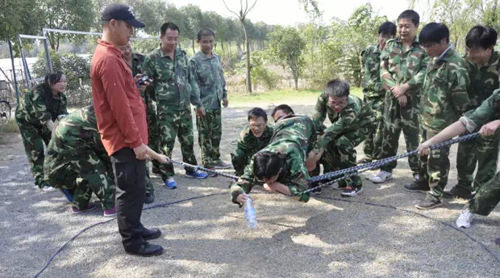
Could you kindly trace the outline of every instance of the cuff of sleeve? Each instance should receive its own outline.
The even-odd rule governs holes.
[[[459,120],[465,127],[467,131],[471,133],[475,131],[478,127],[476,123],[474,122],[469,118],[465,116],[462,116]]]

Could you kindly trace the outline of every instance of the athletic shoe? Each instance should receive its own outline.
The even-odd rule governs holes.
[[[165,182],[165,186],[170,189],[176,189],[177,187],[177,183],[173,177],[169,177],[167,181]]]
[[[200,179],[204,179],[208,177],[209,176],[205,173],[198,170],[191,172],[186,172],[186,176],[193,178]]]
[[[472,193],[468,190],[462,187],[460,187],[457,185],[456,185],[449,191],[445,191],[443,195],[446,198],[459,198],[467,200],[470,200],[472,197]]]
[[[367,157],[365,157],[357,161],[357,164],[364,164],[372,162],[372,159]]]
[[[378,174],[368,178],[374,183],[383,183],[387,181],[392,179],[392,174],[393,173],[381,170],[377,173]]]
[[[210,177],[216,177],[217,175],[217,173],[213,172],[206,172],[206,174]],[[204,168],[215,171],[215,167],[210,166],[206,165],[205,164]]]
[[[442,205],[442,204],[441,200],[435,197],[429,197],[427,196],[421,203],[415,206],[417,209],[424,210],[432,209],[438,207]]]
[[[145,194],[145,198],[144,202],[145,204],[149,204],[154,202],[155,198],[154,192],[146,192]]]
[[[86,208],[82,209],[78,209],[76,206],[72,206],[71,209],[72,213],[75,214],[79,214],[87,212],[92,210],[95,209],[95,205],[93,204],[88,204]]]
[[[232,165],[230,164],[225,163],[221,160],[220,159],[214,164],[214,168],[217,169],[227,169],[232,168]]]
[[[471,225],[472,219],[473,221],[474,214],[470,212],[468,208],[467,208],[463,210],[459,216],[456,221],[456,226],[460,228],[469,228]]]
[[[114,206],[113,208],[105,210],[104,209],[103,216],[106,217],[114,217],[116,214],[116,210]]]
[[[346,186],[341,194],[341,196],[346,197],[352,197],[356,196],[361,193],[362,193],[363,189],[364,188],[354,188],[350,186]]]
[[[404,185],[404,188],[411,191],[429,191],[430,189],[428,185],[428,184],[421,182],[415,181],[409,184]]]
[[[72,203],[73,199],[73,197],[71,193],[70,194],[69,190],[65,189],[60,189],[60,190],[66,198],[69,203]]]

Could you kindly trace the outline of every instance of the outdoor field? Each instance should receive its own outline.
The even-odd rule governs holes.
[[[312,197],[308,203],[302,203],[281,195],[264,193],[258,188],[251,192],[257,213],[258,227],[254,231],[247,228],[243,209],[230,202],[229,188],[230,180],[220,177],[197,180],[184,177],[184,169],[175,168],[179,187],[175,190],[166,189],[159,178],[155,176],[156,201],[146,207],[141,218],[145,227],[159,227],[163,233],[162,238],[152,241],[165,247],[164,255],[148,258],[126,255],[122,247],[115,219],[103,218],[100,208],[81,216],[70,213],[70,206],[59,191],[43,192],[34,186],[19,134],[3,132],[0,147],[0,219],[2,230],[0,241],[0,277],[33,277],[47,266],[39,277],[279,277],[500,277],[500,247],[495,246],[493,240],[500,236],[500,208],[496,209],[490,216],[475,218],[472,228],[465,230],[455,228],[455,221],[465,201],[453,200],[446,201],[443,207],[428,211],[419,211],[413,206],[424,197],[424,193],[407,192],[402,185],[410,181],[411,176],[406,160],[399,161],[393,180],[383,185],[376,185],[363,178],[364,193],[354,198],[341,198],[337,188],[329,188]],[[223,110],[223,141],[220,149],[226,162],[230,161],[230,152],[234,149],[239,132],[246,122],[246,111],[256,104],[269,111],[275,105],[288,102],[297,113],[311,115],[319,91],[299,91],[231,97],[229,108]],[[450,157],[452,163],[448,188],[456,183],[455,155],[457,149],[453,146]],[[175,146],[173,160],[181,161],[179,146]],[[399,153],[404,151],[404,141],[401,137]],[[362,157],[362,146],[358,146],[358,157]],[[199,147],[195,143],[196,153],[199,161]],[[364,172],[366,178],[372,172]]]

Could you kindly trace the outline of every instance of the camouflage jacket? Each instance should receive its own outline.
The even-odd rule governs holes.
[[[194,71],[196,81],[200,90],[200,97],[203,105],[206,110],[213,110],[220,109],[222,100],[227,98],[226,84],[225,81],[221,62],[218,55],[214,54],[210,57],[208,57],[202,52],[197,52],[190,60],[190,64]]]
[[[49,144],[47,148],[47,155],[45,159],[45,164],[50,163],[52,171],[70,162],[80,161],[84,160],[91,153],[96,154],[105,161],[109,161],[109,158],[102,144],[99,132],[98,133],[96,118],[93,106],[88,106],[73,112],[66,117],[62,119],[54,130]]]
[[[363,93],[365,97],[381,97],[383,98],[385,94],[385,90],[383,90],[381,81],[380,76],[380,56],[381,52],[378,45],[371,45],[366,49],[361,52],[362,65],[363,79]]]
[[[145,58],[145,56],[141,54],[137,53],[133,53],[132,56],[132,69],[131,67],[132,74],[134,77],[138,74],[139,74],[143,72],[142,68]]]
[[[451,47],[440,57],[436,57],[428,66],[422,90],[421,103],[420,107],[421,113],[421,117],[420,124],[428,129],[437,131],[441,130],[458,119],[462,113],[466,111],[470,103],[467,91],[469,83],[469,77],[465,65],[465,61]]]
[[[391,87],[408,83],[411,87],[406,93],[409,99],[410,104],[416,107],[419,94],[419,88],[422,86],[424,78],[426,66],[429,60],[428,56],[417,40],[415,40],[409,49],[405,51],[403,49],[403,44],[400,38],[396,38],[387,41],[386,45],[380,55],[381,63],[380,71],[382,84],[387,87]],[[414,97],[417,101],[412,101]]]
[[[348,95],[348,103],[341,112],[337,113],[331,107],[327,105],[328,97],[324,92],[318,99],[316,106],[316,110],[328,111],[329,118],[332,123],[329,127],[323,130],[323,134],[318,139],[314,148],[316,152],[324,148],[337,137],[342,134],[356,131],[366,135],[374,128],[375,122],[375,114],[371,108],[359,98],[353,95]]]
[[[269,126],[266,127],[263,133],[259,138],[255,137],[251,131],[249,126],[247,125],[240,133],[236,149],[232,154],[236,157],[242,157],[241,160],[246,161],[257,152],[262,149],[269,144],[270,139],[272,138],[273,132],[273,128]]]
[[[173,62],[165,53],[161,48],[155,50],[145,58],[143,65],[143,73],[153,79],[152,87],[154,88],[154,93],[156,101],[160,103],[162,107],[175,111],[185,110],[190,108],[190,103],[197,107],[201,107],[199,89],[195,79],[193,70],[190,65],[185,52],[178,47],[175,51]]]
[[[59,115],[68,114],[67,107],[67,98],[63,93],[59,93],[56,97],[52,97],[52,94],[44,89],[43,85],[39,85],[26,93],[24,97],[20,101],[16,111],[16,119],[41,127],[49,120],[55,121]]]
[[[492,95],[482,102],[480,106],[472,110],[466,112],[459,120],[464,124],[466,128],[469,132],[473,132],[480,128],[482,125],[486,124],[491,121],[500,119],[500,89],[496,89],[492,94]]]
[[[289,187],[294,198],[306,202],[310,199],[308,194],[302,192],[308,188],[308,183],[309,175],[304,163],[309,148],[311,144],[315,139],[315,133],[312,120],[305,116],[297,116],[293,115],[279,120],[274,127],[274,133],[270,143],[258,152],[271,152],[280,154],[286,157],[285,162],[277,181]],[[244,173],[237,182],[232,184],[231,188],[232,200],[235,204],[238,195],[244,193],[249,193],[255,184],[261,184],[254,175],[254,160],[252,159],[249,165],[245,168]]]
[[[475,108],[479,106],[486,99],[490,96],[495,89],[499,88],[500,59],[500,54],[494,50],[490,59],[486,65],[479,67],[475,64],[470,61],[465,56],[465,65],[470,77],[470,85],[468,91],[471,104],[470,108]]]

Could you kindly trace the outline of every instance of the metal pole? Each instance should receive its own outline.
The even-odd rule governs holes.
[[[49,73],[53,71],[52,66],[51,60],[50,53],[48,46],[47,38],[46,37],[43,41],[44,43],[44,47],[45,51],[46,61],[47,69]]]
[[[31,88],[30,83],[29,77],[27,71],[25,60],[24,51],[23,52],[21,37],[18,36],[20,52],[21,54],[21,58],[23,63],[24,69],[25,80],[27,88],[29,89]]]
[[[16,102],[17,100],[16,106],[20,105],[19,104],[19,91],[17,83],[16,73],[15,70],[15,66],[14,57],[12,49],[12,44],[10,40],[8,40],[9,49],[10,53],[12,66],[14,83],[15,88],[16,92]]]

